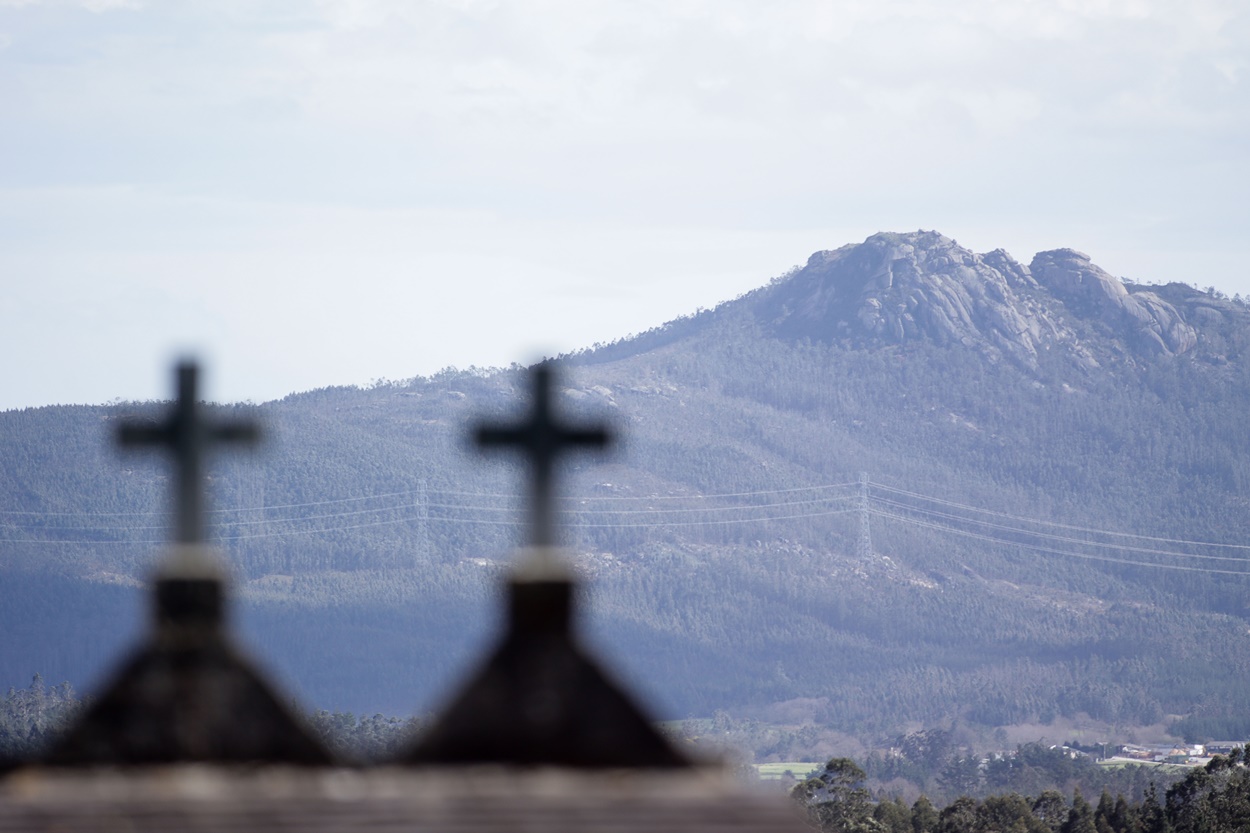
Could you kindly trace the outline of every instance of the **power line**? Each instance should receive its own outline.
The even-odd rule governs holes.
[[[421,516],[422,509],[446,509],[454,511],[493,512],[512,511],[506,507],[478,507],[460,504],[405,504],[397,506],[296,518],[284,518],[221,524],[209,531],[214,541],[240,541],[296,535],[337,532],[406,522],[453,523],[501,526],[517,526],[519,521],[439,515]],[[821,511],[771,515],[767,514],[734,518],[635,522],[592,523],[573,521],[565,523],[569,528],[608,529],[684,527],[742,524],[834,516],[858,510],[854,509],[827,509]],[[703,513],[723,511],[746,511],[829,504],[829,500],[805,500],[721,507],[703,507],[663,510],[563,510],[561,514],[572,517],[602,515],[659,515],[675,513]],[[419,510],[417,515],[365,523],[297,529],[273,530],[234,535],[218,534],[219,529],[260,524],[292,524],[315,520],[349,517],[411,509]],[[87,545],[137,545],[166,543],[165,539],[103,540],[30,538],[0,538],[0,543]],[[102,532],[121,532],[126,528],[109,528]],[[131,529],[145,530],[161,527],[138,527]]]
[[[380,507],[342,512],[286,518],[275,518],[271,517],[244,521],[221,521],[214,524],[214,528],[253,526],[275,523],[298,522],[320,519],[349,517],[413,507],[418,504],[402,504],[397,506]],[[36,529],[62,532],[75,531],[124,532],[128,531],[165,530],[170,528],[168,524],[155,525],[96,527],[54,527],[40,526]]]
[[[608,515],[612,516],[625,515],[672,514],[702,512],[718,512],[825,504],[850,501],[852,496],[837,498],[825,498],[753,504],[738,504],[715,507],[692,507],[668,509],[602,509],[568,508],[558,510],[560,515]],[[476,511],[511,511],[511,507],[481,507],[458,504],[429,504],[431,508],[456,509],[468,509]]]
[[[772,522],[776,521],[839,515],[857,511],[856,509],[829,510],[829,511],[754,518],[737,518],[689,521],[668,521],[652,523],[622,523],[607,524],[574,522],[563,525],[568,528],[588,529],[597,528],[616,529],[639,528],[666,528],[678,526],[686,527],[693,526],[712,526]],[[433,520],[455,523],[511,526],[520,525],[522,521],[495,521],[471,518],[454,518],[440,517]]]
[[[406,496],[416,494],[415,490],[402,491],[363,496],[298,503],[226,508],[208,510],[206,514],[222,514],[242,512],[265,511],[275,509],[298,508],[352,502],[398,496]],[[11,515],[57,517],[145,517],[168,514],[168,510],[157,510],[142,512],[44,512],[21,510],[0,510],[0,515]]]
[[[1196,554],[1096,541],[1013,527],[986,520],[967,518],[949,513],[915,507],[903,503],[882,498],[874,498],[876,503],[925,515],[973,524],[998,530],[1060,542],[1102,547],[1135,553],[1162,555],[1179,558],[1189,558],[1247,563],[1245,557]]]
[[[477,506],[470,504],[425,503],[418,502],[340,512],[290,517],[267,517],[253,520],[223,521],[213,524],[215,529],[297,523],[319,520],[362,516],[375,513],[411,509],[442,509],[454,511],[497,512],[514,511],[510,506]],[[668,509],[593,509],[581,508],[561,509],[560,513],[567,516],[588,515],[626,516],[631,515],[661,515],[735,511],[832,504],[849,500],[850,496],[841,498],[836,497],[725,506],[672,508]],[[169,525],[144,525],[140,526],[122,526],[94,527],[90,526],[60,527],[38,526],[37,530],[48,532],[93,532],[106,533],[166,530]],[[35,529],[27,527],[28,532]]]
[[[1229,575],[1250,575],[1250,570],[1241,571],[1168,564],[1164,563],[1136,561],[1082,553],[1000,539],[991,536],[941,525],[878,510],[874,510],[875,515],[923,527],[951,533],[987,542],[1061,556],[1112,563],[1130,566],[1149,567],[1179,571]]]
[[[570,499],[606,501],[677,500],[700,499],[713,499],[784,494],[825,490],[853,487],[858,485],[857,481],[780,489],[759,490],[740,492],[700,494],[684,496],[680,495],[654,496],[590,496]]]
[[[871,486],[874,488],[960,509],[1032,524],[1114,537],[1135,538],[1140,540],[1196,546],[1250,550],[1250,545],[1213,542],[1151,536],[1065,524],[1057,522],[1025,517],[969,505],[881,484],[874,482]]]
[[[856,482],[739,492],[683,495],[596,496],[592,495],[565,497],[561,502],[580,501],[654,501],[705,500],[787,494],[844,488],[856,486]],[[211,509],[207,514],[218,515],[331,505],[395,497],[418,496],[429,492],[421,488],[415,489],[344,498],[293,503]],[[141,512],[46,512],[30,510],[0,510],[0,515],[48,517],[84,517],[103,518],[150,517],[168,514],[167,509]],[[492,498],[518,500],[524,497],[517,493],[493,493],[433,490],[433,494],[457,497]]]
[[[1250,551],[1250,546],[1142,535],[1042,520],[980,507],[869,481],[864,474],[857,481],[811,486],[691,495],[581,496],[564,499],[560,512],[570,529],[651,529],[768,523],[857,513],[860,517],[858,550],[862,550],[871,515],[991,543],[1048,554],[1136,566],[1235,575],[1246,572],[1095,555],[1072,547],[1097,548],[1166,558],[1247,563],[1243,558],[1176,551],[1127,543],[1133,541]],[[515,504],[519,495],[453,491],[426,492],[423,488],[317,501],[215,510],[213,514],[222,518],[214,527],[213,540],[238,541],[333,533],[416,522],[428,538],[428,526],[440,523],[516,527],[521,521],[488,516],[516,510],[510,505],[482,505],[479,501],[505,498]],[[168,529],[166,525],[53,527],[33,527],[24,523],[20,531],[29,535],[41,532],[94,532],[106,540],[79,538],[0,538],[0,544],[120,545],[125,546],[166,544],[166,539],[110,540],[109,535]],[[25,517],[66,518],[142,518],[162,513],[46,513],[10,511],[0,514]],[[284,510],[332,506],[346,509],[303,516],[274,517],[272,513]],[[342,521],[395,512],[413,513],[399,517],[299,528],[315,521]],[[418,495],[418,501],[363,508],[346,508],[352,504]],[[718,500],[770,497],[779,500],[708,505]],[[669,505],[610,508],[604,503],[642,503]],[[1079,538],[1065,532],[1125,540],[1120,542]],[[1045,546],[1027,539],[1031,538],[1071,547]],[[261,519],[244,519],[247,513],[264,513]],[[822,506],[811,512],[787,511]],[[672,506],[677,501],[703,505]],[[470,501],[446,501],[459,496]],[[989,532],[962,528],[970,525]]]

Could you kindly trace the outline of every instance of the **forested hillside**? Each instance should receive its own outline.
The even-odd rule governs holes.
[[[887,738],[917,726],[1045,724],[1060,716],[1136,727],[1169,722],[1194,735],[1249,735],[1250,590],[1250,442],[1243,425],[1250,401],[1250,308],[1208,289],[1123,284],[1074,251],[1042,252],[1027,267],[1000,251],[979,256],[927,231],[816,253],[805,266],[743,297],[645,333],[568,356],[564,409],[612,419],[623,441],[607,464],[579,461],[566,482],[565,533],[588,577],[589,630],[634,686],[650,693],[664,717],[706,717],[715,711],[831,727],[863,738]],[[436,707],[494,626],[493,582],[519,536],[516,470],[474,457],[464,441],[468,421],[518,408],[522,378],[517,367],[301,393],[254,407],[268,434],[262,454],[222,456],[212,470],[213,535],[235,567],[243,628],[254,649],[311,707],[405,714]],[[141,623],[139,586],[165,535],[162,461],[116,453],[110,439],[117,419],[156,412],[156,402],[56,408],[0,413],[0,619],[10,639],[0,657],[0,682],[23,685],[36,672],[86,688]]]

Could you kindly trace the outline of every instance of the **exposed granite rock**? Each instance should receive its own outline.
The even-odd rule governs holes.
[[[1019,293],[1038,289],[1027,268],[999,249],[981,257],[936,232],[922,231],[908,234],[876,234],[861,244],[814,254],[805,267],[761,304],[759,316],[776,334],[825,340],[832,338],[879,339],[896,343],[926,339],[942,344],[957,343],[984,350],[995,358],[1004,356],[1027,366],[1036,366],[1038,349],[1069,334],[1045,315],[1040,303]]]
[[[1080,367],[1093,368],[1109,355],[1148,358],[1187,353],[1198,344],[1198,333],[1183,309],[1148,289],[1127,286],[1089,261],[1088,256],[1066,248],[1038,254],[1027,267],[1001,249],[977,255],[937,232],[920,231],[906,234],[879,233],[858,244],[813,254],[805,267],[761,296],[754,312],[767,331],[784,338],[896,343],[926,340],[940,344],[959,344],[1034,370],[1043,351],[1054,351]],[[1078,337],[1077,331],[1090,332],[1081,322],[1094,322],[1115,339],[1101,344]]]
[[[983,263],[1000,273],[1013,288],[1034,289],[1038,288],[1038,284],[1031,274],[1029,268],[1021,264],[1003,249],[999,248],[980,256]]]
[[[1036,254],[1029,269],[1036,280],[1078,317],[1100,321],[1122,336],[1131,347],[1149,354],[1180,354],[1190,350],[1197,344],[1197,333],[1174,306],[1147,289],[1130,293],[1122,282],[1092,263],[1087,255],[1071,249],[1059,249]]]

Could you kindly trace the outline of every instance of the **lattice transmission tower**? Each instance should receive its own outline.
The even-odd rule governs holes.
[[[416,537],[415,560],[417,566],[422,566],[431,560],[432,550],[429,520],[429,506],[425,479],[421,478],[418,482],[417,497]]]
[[[873,549],[871,537],[869,497],[869,476],[867,472],[859,472],[858,530],[856,551],[857,558],[862,561],[870,561],[873,557]]]

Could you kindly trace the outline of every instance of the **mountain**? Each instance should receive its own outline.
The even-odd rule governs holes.
[[[1105,334],[1134,353],[1153,356],[1183,354],[1197,346],[1196,331],[1168,301],[1145,289],[1130,293],[1124,284],[1091,263],[1087,256],[1069,249],[1040,253],[1027,268],[1000,249],[981,257],[932,231],[910,235],[876,235],[860,245],[815,254],[796,276],[759,299],[757,313],[769,334],[781,338],[841,339],[857,346],[899,344],[920,340],[940,345],[957,344],[977,350],[991,362],[1006,358],[1027,369],[1037,369],[1039,351],[1060,350],[1078,366],[1097,367],[1068,319],[1104,326]]]
[[[828,728],[876,740],[918,725],[1020,726],[1062,719],[1141,727],[1171,721],[1188,734],[1250,732],[1245,681],[1249,643],[1250,439],[1239,427],[1250,403],[1250,307],[1182,283],[1144,287],[1112,277],[1075,250],[1041,252],[1026,266],[1001,250],[979,255],[934,232],[874,235],[863,243],[814,254],[802,268],[714,309],[566,357],[565,409],[612,419],[624,441],[607,464],[578,460],[566,482],[566,530],[589,582],[589,633],[633,687],[648,691],[665,717],[727,715]],[[214,533],[236,569],[242,626],[257,653],[312,705],[400,713],[436,707],[494,628],[493,582],[518,537],[515,468],[468,454],[463,432],[469,419],[512,412],[524,391],[516,368],[446,372],[370,388],[322,388],[256,407],[270,439],[261,458],[223,457],[213,471]],[[87,685],[141,621],[139,584],[162,538],[164,474],[157,461],[114,453],[108,437],[117,419],[155,411],[155,402],[37,409],[0,413],[0,622],[11,638],[0,658],[0,680],[21,685],[34,673]],[[786,741],[790,754],[802,753],[801,731]]]

